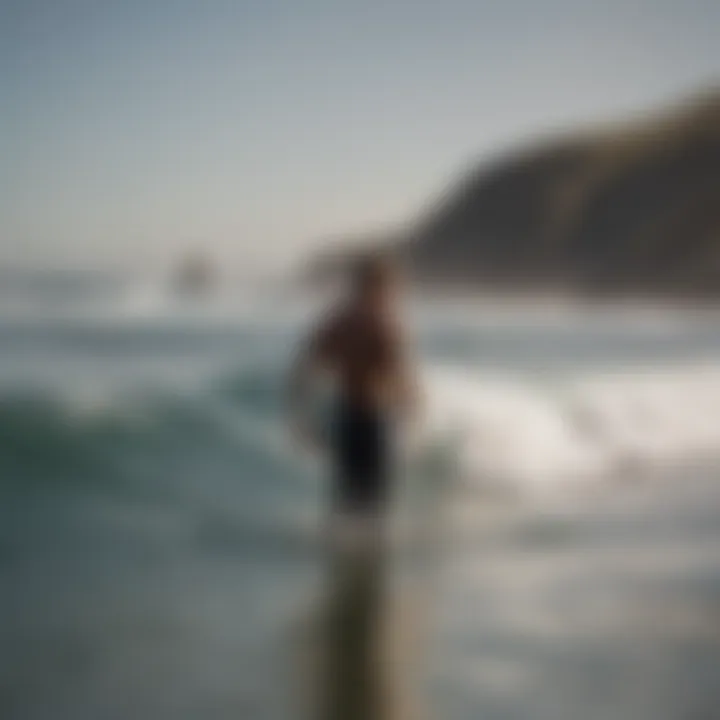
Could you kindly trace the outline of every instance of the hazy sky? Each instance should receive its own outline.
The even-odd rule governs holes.
[[[183,249],[200,245],[236,264],[245,261],[277,262],[331,236],[378,228],[407,219],[473,159],[544,130],[615,116],[678,98],[720,78],[720,3],[713,0],[175,0],[0,0],[0,262],[31,264],[164,263]]]

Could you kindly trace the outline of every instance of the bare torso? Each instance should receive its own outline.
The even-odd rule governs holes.
[[[398,325],[391,319],[380,315],[366,314],[350,309],[342,311],[321,326],[315,338],[315,352],[322,365],[333,373],[338,383],[340,394],[349,401],[370,408],[385,408],[396,400],[403,379],[404,367],[404,349]]]

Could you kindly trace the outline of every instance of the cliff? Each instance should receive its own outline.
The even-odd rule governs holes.
[[[412,225],[412,231],[392,242],[421,283],[477,287],[561,287],[589,293],[667,293],[707,295],[720,294],[720,91],[699,96],[694,102],[634,122],[545,142],[483,164],[465,176]],[[337,270],[341,253],[335,252],[331,266]],[[328,266],[321,260],[315,269]]]

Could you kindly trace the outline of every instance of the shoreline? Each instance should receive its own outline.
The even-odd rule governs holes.
[[[711,318],[717,314],[720,320],[720,299],[699,301],[695,299],[634,294],[593,297],[568,291],[508,289],[499,290],[419,284],[411,284],[410,297],[413,302],[426,302],[468,307],[480,306],[501,312],[530,310],[534,312],[550,311],[586,315],[604,314],[614,312],[620,312],[626,315],[644,314],[661,315],[675,315]]]

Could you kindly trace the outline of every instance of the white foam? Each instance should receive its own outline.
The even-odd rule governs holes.
[[[710,364],[661,369],[611,373],[552,381],[491,377],[466,369],[434,367],[427,370],[428,407],[427,430],[433,437],[454,437],[457,444],[460,471],[475,487],[497,487],[524,492],[539,492],[612,477],[642,474],[669,465],[720,454],[720,368]]]

